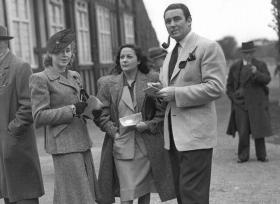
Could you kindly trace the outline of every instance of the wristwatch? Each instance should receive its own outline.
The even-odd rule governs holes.
[[[73,117],[77,116],[76,111],[76,109],[75,105],[71,105],[71,106]]]

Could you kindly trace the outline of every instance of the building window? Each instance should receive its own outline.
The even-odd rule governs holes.
[[[124,19],[124,23],[125,37],[125,43],[130,43],[134,44],[135,42],[134,29],[134,25],[133,16],[125,13],[123,15]]]
[[[78,54],[79,64],[92,64],[91,51],[90,33],[89,22],[88,9],[88,5],[87,1],[83,0],[77,0],[75,6],[76,14],[77,42]]]
[[[48,17],[49,27],[49,36],[65,28],[65,22],[64,9],[64,5],[63,0],[47,0]]]
[[[106,8],[102,6],[97,5],[96,10],[97,17],[98,35],[99,55],[100,64],[101,63],[111,63],[113,62],[112,49],[111,35],[110,24],[110,14],[109,9]]]
[[[9,32],[11,36],[15,36],[13,40],[11,40],[11,49],[15,54],[16,55],[21,58],[25,61],[31,64],[32,67],[36,66],[35,65],[33,47],[33,42],[32,40],[35,36],[32,35],[31,25],[32,23],[30,13],[31,15],[31,9],[29,0],[8,0],[10,1],[6,1],[8,9],[8,22]]]

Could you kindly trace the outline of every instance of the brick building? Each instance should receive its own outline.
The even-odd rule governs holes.
[[[146,52],[149,47],[160,45],[155,33],[142,0],[0,0],[0,24],[5,25],[8,29],[10,35],[16,37],[10,43],[10,48],[15,54],[31,64],[34,72],[43,70],[43,58],[46,51],[46,43],[49,36],[58,31],[65,28],[71,28],[75,30],[77,35],[76,40],[76,59],[74,69],[78,71],[82,75],[86,88],[89,93],[96,93],[96,81],[100,76],[108,74],[113,66],[115,55],[119,46],[125,43],[134,43],[140,46]]]

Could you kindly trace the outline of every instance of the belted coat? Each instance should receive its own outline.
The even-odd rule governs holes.
[[[44,193],[41,171],[35,136],[32,124],[33,122],[32,116],[29,90],[28,85],[29,76],[32,74],[31,69],[29,64],[24,62],[11,53],[9,52],[0,64],[1,75],[0,80],[0,198],[8,198],[10,202],[14,202],[25,199],[36,198],[42,196]]]

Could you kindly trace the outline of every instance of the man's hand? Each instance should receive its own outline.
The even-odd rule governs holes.
[[[120,137],[120,135],[118,131],[117,133],[114,133],[116,134],[112,137],[115,139],[119,137]]]
[[[252,72],[252,73],[256,73],[257,69],[256,66],[252,65],[250,68]]]
[[[157,93],[157,97],[159,97],[163,99],[163,100],[167,102],[174,101],[175,99],[175,87],[169,86],[164,88],[163,88],[159,91]]]
[[[159,89],[162,89],[163,87],[161,83],[162,82],[148,82],[147,85],[151,87],[151,86]]]
[[[143,132],[148,129],[148,127],[146,123],[144,122],[140,122],[136,124],[136,130],[139,132]]]

